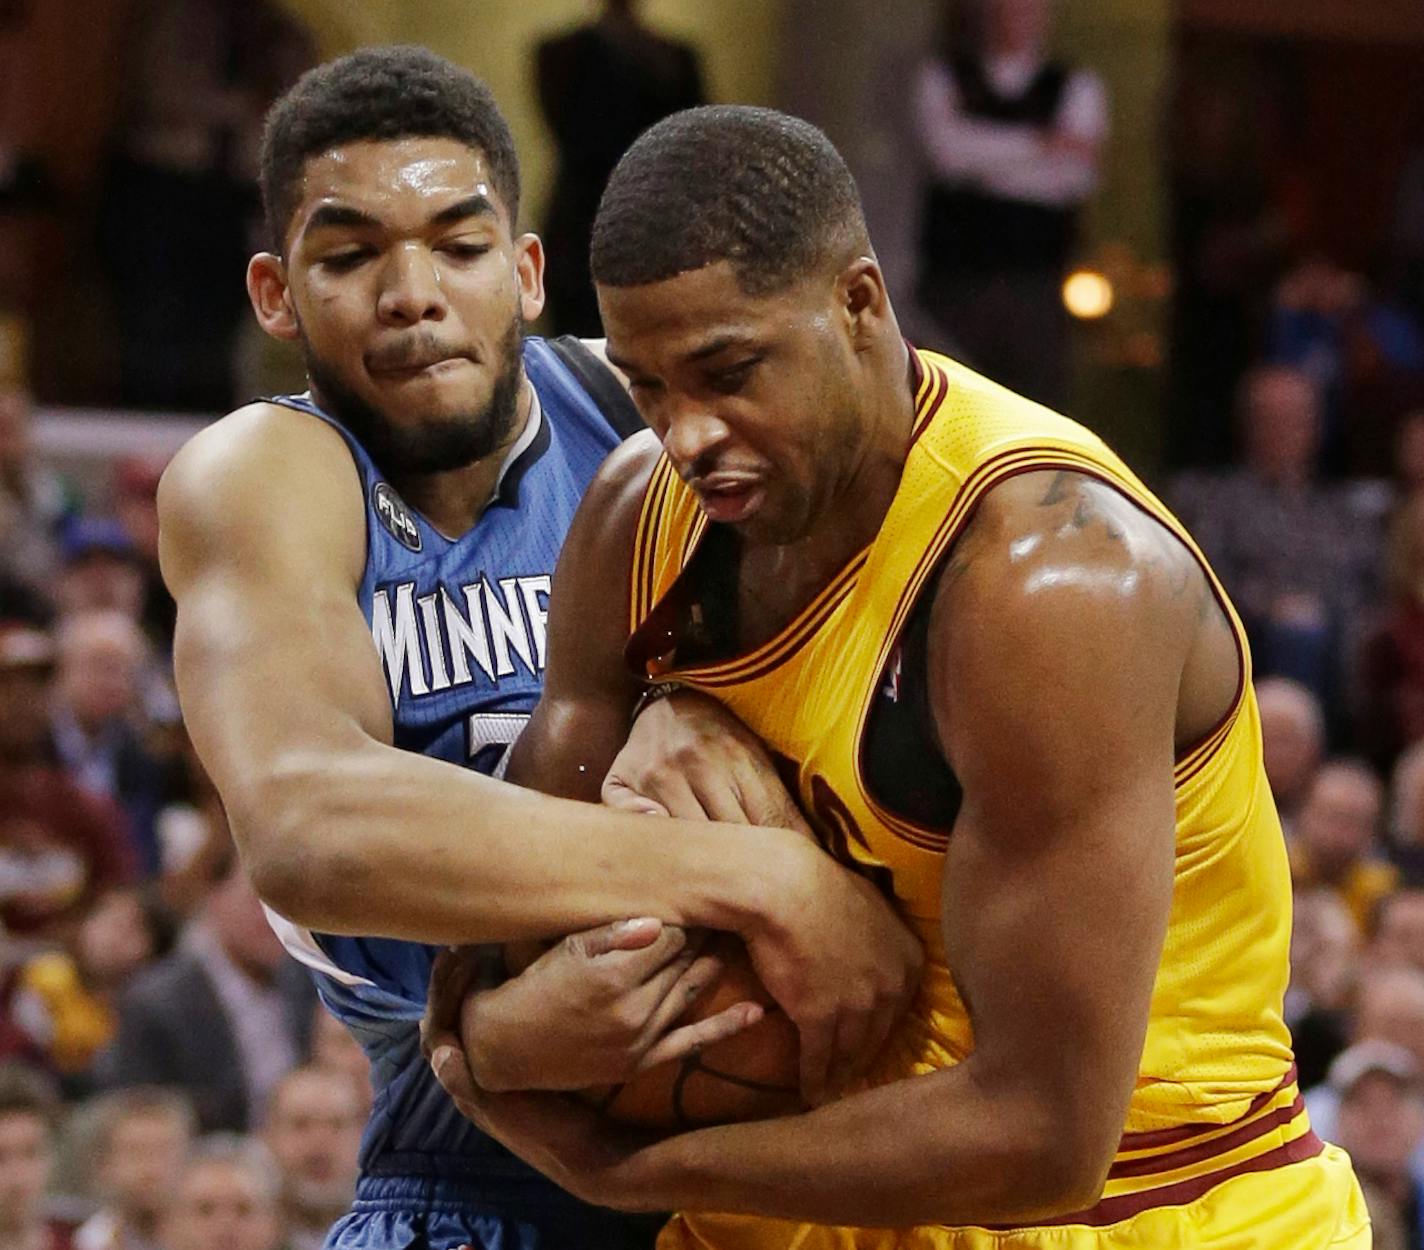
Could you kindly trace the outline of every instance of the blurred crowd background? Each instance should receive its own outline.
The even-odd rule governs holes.
[[[1116,443],[1192,529],[1234,599],[1251,635],[1268,773],[1286,829],[1297,895],[1289,1017],[1316,1130],[1350,1150],[1367,1185],[1379,1247],[1424,1247],[1424,273],[1424,13],[1413,0],[959,0],[647,0],[367,0],[87,0],[79,23],[71,0],[0,0],[0,1245],[50,1250],[314,1247],[350,1196],[369,1090],[361,1051],[319,1008],[301,970],[283,954],[236,864],[220,804],[186,737],[170,679],[173,606],[157,574],[156,484],[166,458],[193,429],[250,396],[302,387],[299,363],[262,339],[247,315],[242,269],[262,240],[253,177],[264,109],[306,66],[365,42],[422,41],[486,76],[511,117],[551,268],[544,332],[599,333],[584,248],[603,179],[629,141],[664,113],[709,99],[777,104],[822,124],[852,162],[906,331],[1079,418]]]

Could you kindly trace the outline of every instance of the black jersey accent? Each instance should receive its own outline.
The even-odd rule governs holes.
[[[647,428],[629,394],[612,370],[577,337],[566,335],[547,340],[549,347],[578,380],[584,389],[593,399],[614,432],[623,440]]]
[[[929,627],[936,591],[946,563],[944,559],[922,588],[877,686],[859,748],[861,777],[872,799],[887,812],[927,829],[949,834],[964,798],[961,785],[944,756],[931,711],[928,654]]]

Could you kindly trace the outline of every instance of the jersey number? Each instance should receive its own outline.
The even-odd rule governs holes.
[[[502,778],[508,763],[509,749],[530,720],[528,713],[475,713],[467,720],[467,757],[472,768],[495,778]]]

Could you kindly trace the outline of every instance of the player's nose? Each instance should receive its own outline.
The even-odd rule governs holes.
[[[397,325],[413,325],[426,320],[444,320],[448,306],[435,258],[423,247],[412,242],[392,249],[383,268],[381,289],[378,297],[377,314],[382,323]]]
[[[662,439],[664,450],[675,465],[681,469],[689,467],[716,450],[730,437],[730,428],[718,415],[699,403],[678,406],[666,415],[666,427]]]

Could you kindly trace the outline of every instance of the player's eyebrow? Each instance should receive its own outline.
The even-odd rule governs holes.
[[[383,224],[379,219],[359,209],[348,205],[325,203],[315,209],[306,223],[305,232],[309,233],[324,228],[382,228]],[[496,215],[495,205],[486,195],[476,193],[442,209],[429,219],[429,225],[442,226],[473,217]]]
[[[746,335],[731,332],[720,335],[681,357],[684,362],[692,363],[711,358],[730,348],[749,343],[750,339]],[[631,377],[640,372],[637,366],[631,361],[618,355],[609,345],[605,344],[605,354],[610,364]]]
[[[430,220],[431,225],[447,225],[467,218],[479,216],[496,216],[496,210],[492,201],[485,194],[476,193],[436,213]]]
[[[730,348],[745,344],[748,340],[746,336],[734,333],[727,333],[718,336],[687,354],[683,359],[688,362],[699,362],[713,357]]]
[[[381,223],[375,217],[350,206],[326,203],[321,205],[311,214],[306,223],[303,233],[310,233],[323,228],[340,227],[379,227]]]

